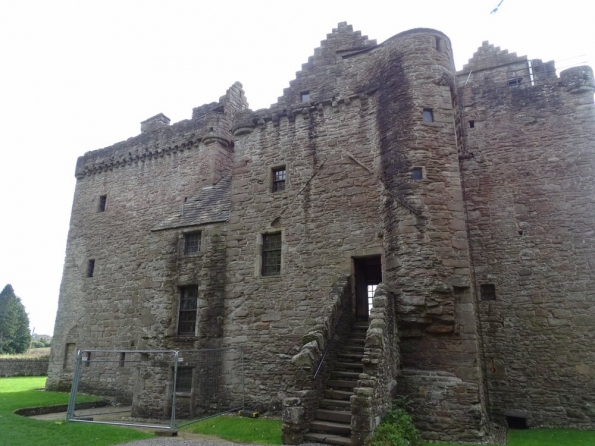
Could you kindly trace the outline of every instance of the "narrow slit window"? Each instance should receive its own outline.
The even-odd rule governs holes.
[[[91,352],[87,352],[85,357],[83,358],[85,367],[89,367],[90,365],[91,360],[92,356]]]
[[[438,52],[442,52],[442,42],[441,38],[436,36],[435,39],[435,47]]]
[[[263,242],[262,247],[262,276],[270,276],[279,275],[281,270],[281,248],[282,246],[281,233],[275,233],[273,234],[264,234],[262,238]]]
[[[100,212],[104,212],[106,211],[107,199],[107,195],[101,195],[99,198],[99,202],[98,211]]]
[[[422,118],[424,122],[434,122],[434,118],[433,111],[431,108],[424,108],[422,112]]]
[[[119,367],[125,367],[126,358],[124,357],[126,356],[125,352],[121,352],[120,354]]]
[[[86,270],[87,277],[91,278],[92,277],[94,276],[95,263],[95,259],[89,259],[87,265],[87,272]]]
[[[196,254],[200,252],[201,233],[199,232],[184,234],[184,254],[188,255],[189,254]]]
[[[286,182],[286,170],[285,166],[277,168],[272,169],[272,192],[279,192],[285,190]]]
[[[412,180],[417,181],[422,180],[423,178],[423,169],[420,167],[416,167],[411,170],[411,176]]]
[[[475,122],[474,120],[470,120],[469,122],[469,126],[470,128],[474,128],[475,126]]]
[[[192,391],[192,387],[193,367],[177,367],[176,386],[176,393],[189,393]]]
[[[480,287],[481,300],[489,301],[493,301],[496,300],[495,286],[492,284],[481,284]]]
[[[196,325],[198,302],[198,285],[188,285],[180,288],[180,304],[179,309],[178,332],[179,336],[196,336]]]

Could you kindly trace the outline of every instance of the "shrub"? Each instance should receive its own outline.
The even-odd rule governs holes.
[[[409,415],[404,409],[397,407],[388,412],[381,424],[377,426],[372,435],[366,441],[366,446],[425,446],[419,433],[413,424]]]

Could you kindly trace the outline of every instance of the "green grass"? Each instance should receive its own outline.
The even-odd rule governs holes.
[[[512,430],[508,431],[508,446],[591,446],[595,445],[595,431],[582,431],[571,429],[530,429],[528,430]],[[440,446],[462,446],[453,444],[440,444]],[[436,444],[428,444],[428,446],[439,446]],[[484,445],[487,446],[494,446],[492,445]]]
[[[277,445],[282,445],[281,434],[282,421],[278,420],[264,419],[255,419],[236,416],[220,416],[201,421],[186,428],[192,432],[197,433],[216,436],[226,440],[247,443],[255,443]]]
[[[113,426],[36,420],[20,416],[13,413],[16,409],[68,403],[69,395],[65,393],[38,391],[33,389],[44,387],[46,378],[41,377],[0,378],[0,446],[29,446],[33,444],[41,446],[107,446],[153,436],[135,430]],[[76,402],[92,401],[96,398],[89,396],[81,396]]]

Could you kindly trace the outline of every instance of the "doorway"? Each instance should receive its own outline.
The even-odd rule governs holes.
[[[355,279],[356,313],[356,320],[368,320],[369,312],[372,305],[372,299],[377,286],[382,280],[382,271],[381,256],[374,256],[359,258],[353,258]]]

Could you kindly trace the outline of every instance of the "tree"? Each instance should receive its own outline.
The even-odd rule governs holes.
[[[31,335],[29,329],[29,319],[21,300],[15,294],[12,286],[8,283],[0,294],[0,353],[25,353],[29,347],[31,340]]]

